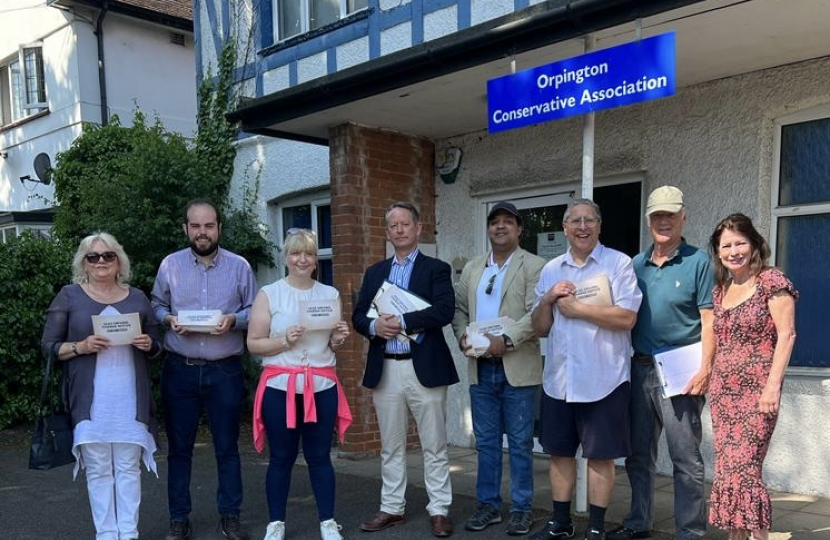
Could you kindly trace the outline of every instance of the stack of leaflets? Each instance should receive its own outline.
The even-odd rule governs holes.
[[[659,350],[654,352],[654,360],[661,387],[661,391],[664,398],[668,398],[685,393],[685,389],[693,377],[700,369],[702,358],[702,345],[700,341],[689,345]]]
[[[430,303],[415,294],[392,283],[386,280],[378,290],[372,302],[370,309],[366,315],[371,318],[377,318],[381,315],[393,314],[399,317],[403,314],[422,310],[431,307]],[[402,333],[397,336],[398,341],[404,342],[408,340],[413,340],[418,343],[423,342],[423,335],[419,334],[406,334]]]

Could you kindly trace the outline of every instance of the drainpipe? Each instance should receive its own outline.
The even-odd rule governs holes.
[[[104,53],[103,30],[103,20],[108,11],[108,0],[103,0],[103,5],[96,22],[95,34],[97,39],[98,59],[99,83],[99,88],[101,104],[101,125],[104,126],[108,125],[108,114],[107,89],[105,75]]]

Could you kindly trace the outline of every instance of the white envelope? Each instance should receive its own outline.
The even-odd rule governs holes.
[[[490,342],[484,334],[490,334],[496,336],[501,336],[507,327],[515,323],[511,317],[504,316],[495,318],[472,322],[466,327],[467,340],[468,344],[472,350],[473,356],[479,357],[485,353],[490,346]]]
[[[318,330],[333,329],[341,319],[341,311],[339,299],[325,299],[321,300],[298,301],[299,317],[299,324],[309,330]]]
[[[92,321],[94,334],[104,336],[110,339],[113,345],[127,345],[131,344],[134,338],[141,334],[141,327],[139,313],[128,313],[126,314],[100,315],[92,315]]]
[[[182,310],[177,313],[178,324],[190,332],[209,333],[215,331],[221,319],[222,315],[222,310]]]

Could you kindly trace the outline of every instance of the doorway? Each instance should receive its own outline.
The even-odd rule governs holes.
[[[547,260],[551,260],[568,249],[562,226],[563,216],[568,204],[575,198],[575,191],[562,191],[554,194],[520,196],[516,197],[489,198],[485,203],[484,219],[493,205],[500,200],[508,200],[516,206],[522,216],[523,224],[523,233],[519,243],[522,248]],[[622,252],[633,258],[640,250],[642,215],[642,185],[640,181],[595,186],[593,200],[599,205],[602,213],[602,225],[600,240],[602,244]],[[486,223],[479,229],[484,231],[483,243],[487,247]]]
[[[530,194],[525,196],[490,198],[484,204],[484,220],[494,204],[501,200],[508,200],[514,204],[522,217],[523,225],[520,247],[549,261],[565,252],[568,247],[562,224],[567,205],[575,198],[575,191],[562,191],[552,194]],[[634,257],[640,250],[642,214],[642,183],[638,180],[599,186],[595,186],[593,199],[600,207],[602,215],[602,227],[600,235],[600,243]],[[539,411],[542,389],[541,385],[537,390],[534,433],[534,452],[542,452],[538,439],[540,415]],[[544,353],[547,347],[547,338],[540,338],[543,363],[545,359]],[[479,229],[485,231],[484,243],[487,247],[486,224]],[[507,438],[503,435],[503,447],[507,449]]]

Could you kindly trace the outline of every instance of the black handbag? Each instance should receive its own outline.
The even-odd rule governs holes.
[[[62,400],[58,399],[56,405],[54,386],[51,375],[59,344],[55,344],[52,348],[46,363],[40,398],[38,417],[34,429],[31,440],[29,462],[29,469],[38,470],[47,470],[75,462],[75,458],[72,453],[73,441],[73,429],[70,415],[63,406]]]

